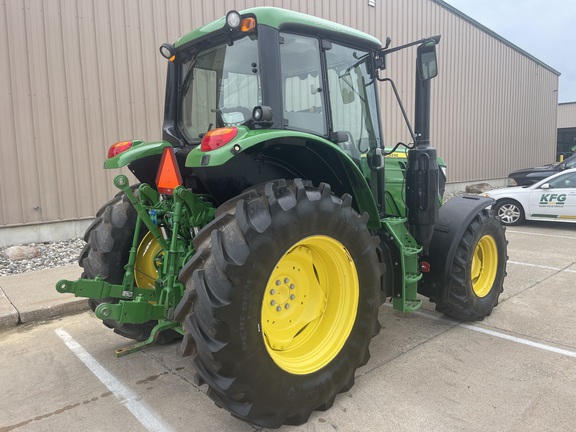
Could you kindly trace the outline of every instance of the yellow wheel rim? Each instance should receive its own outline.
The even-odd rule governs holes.
[[[498,267],[498,252],[496,243],[493,237],[489,235],[484,235],[479,241],[475,248],[472,260],[471,273],[471,280],[474,293],[479,297],[485,297],[491,290],[495,280]]]
[[[158,242],[149,231],[144,237],[138,246],[134,272],[135,280],[137,287],[154,289],[156,280],[158,277],[158,267],[161,263],[163,252],[162,248]]]
[[[294,374],[308,374],[319,370],[328,364],[341,350],[349,336],[355,322],[359,296],[359,283],[355,265],[347,249],[338,241],[326,236],[310,236],[296,243],[278,262],[269,278],[263,298],[261,314],[261,325],[265,345],[271,357],[280,368]]]

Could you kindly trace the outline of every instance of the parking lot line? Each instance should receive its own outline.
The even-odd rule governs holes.
[[[532,236],[539,236],[555,238],[570,239],[576,239],[576,236],[563,235],[563,236],[559,235],[547,234],[530,232],[513,230],[508,229],[507,228],[506,233],[513,233],[524,234]]]
[[[468,324],[461,323],[459,326],[470,330],[482,333],[525,345],[536,348],[570,357],[576,358],[576,352],[551,346],[549,345],[531,341],[527,339],[517,337],[487,329],[475,326]]]
[[[173,432],[172,428],[164,423],[158,415],[147,406],[140,396],[125,386],[107,370],[64,330],[60,328],[53,331],[61,338],[66,345],[84,364],[119,400],[148,431],[155,432]]]
[[[532,341],[530,340],[483,328],[452,319],[442,315],[437,315],[431,312],[423,311],[417,311],[411,313],[425,318],[443,322],[454,325],[454,327],[461,327],[469,330],[474,331],[503,339],[535,348],[559,354],[570,357],[576,358],[576,351],[573,351],[555,347],[550,345]],[[389,303],[385,303],[386,306],[391,307],[393,306]]]
[[[539,268],[552,270],[559,271],[563,271],[572,273],[576,273],[576,270],[572,270],[567,268],[561,268],[549,266],[527,263],[519,262],[508,260],[508,264],[510,264],[526,266]]]

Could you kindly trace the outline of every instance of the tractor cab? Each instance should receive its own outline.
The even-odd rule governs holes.
[[[182,38],[173,45],[164,44],[160,51],[170,60],[164,139],[184,146],[201,144],[204,137],[213,135],[217,129],[244,128],[251,130],[283,130],[305,132],[336,144],[360,167],[362,158],[370,149],[382,146],[377,102],[374,58],[381,43],[372,37],[358,32],[351,36],[342,32],[343,27],[330,22],[330,27],[318,25],[321,20],[289,11],[283,17],[289,24],[277,27],[272,21],[276,16],[270,8],[256,8],[247,13],[230,12],[222,23],[222,28],[207,39],[198,36],[204,29],[199,29]]]

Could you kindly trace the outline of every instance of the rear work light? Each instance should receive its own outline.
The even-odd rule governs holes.
[[[108,158],[111,158],[131,148],[133,141],[121,141],[123,142],[118,142],[114,144],[109,148],[108,153]]]
[[[234,10],[232,10],[227,13],[226,18],[226,24],[231,31],[240,31],[244,33],[249,32],[256,28],[256,20],[254,17],[250,17],[242,18],[239,12]]]
[[[200,150],[206,152],[211,151],[219,148],[225,145],[234,139],[237,134],[238,130],[236,127],[232,127],[228,128],[220,128],[209,131],[203,138],[201,143]]]

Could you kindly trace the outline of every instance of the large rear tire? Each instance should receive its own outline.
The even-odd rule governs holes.
[[[99,275],[104,280],[113,284],[121,284],[123,279],[136,226],[136,211],[124,193],[121,192],[99,209],[94,221],[88,228],[84,237],[86,244],[79,258],[79,265],[84,268],[81,278],[92,279]],[[158,243],[143,226],[142,238],[137,253],[137,258],[135,266],[136,286],[154,289],[154,282],[158,275],[156,268],[156,260],[161,252]],[[145,341],[158,321],[150,321],[141,324],[119,323],[113,320],[103,320],[105,325],[121,336],[138,341]],[[162,331],[158,336],[157,344],[165,343],[182,337],[173,330]],[[93,312],[100,303],[117,303],[119,299],[107,298],[105,299],[90,299],[89,304]]]
[[[490,315],[493,309],[498,303],[499,296],[503,290],[503,284],[506,274],[507,252],[507,243],[502,225],[491,210],[484,209],[473,218],[459,241],[448,279],[440,295],[435,299],[436,305],[436,310],[455,318],[466,321],[481,320]]]
[[[208,384],[208,395],[219,405],[237,417],[258,426],[273,428],[286,424],[298,425],[306,422],[312,411],[331,408],[337,394],[353,387],[355,370],[369,360],[369,341],[381,330],[377,318],[380,303],[380,281],[382,269],[377,256],[378,238],[372,237],[366,227],[367,215],[359,216],[351,206],[351,196],[345,195],[341,200],[332,194],[328,185],[323,184],[317,189],[298,179],[292,181],[278,180],[248,191],[220,207],[214,220],[193,240],[198,254],[181,270],[180,279],[188,288],[176,318],[184,320],[186,335],[183,342],[183,351],[192,353],[199,380]]]

